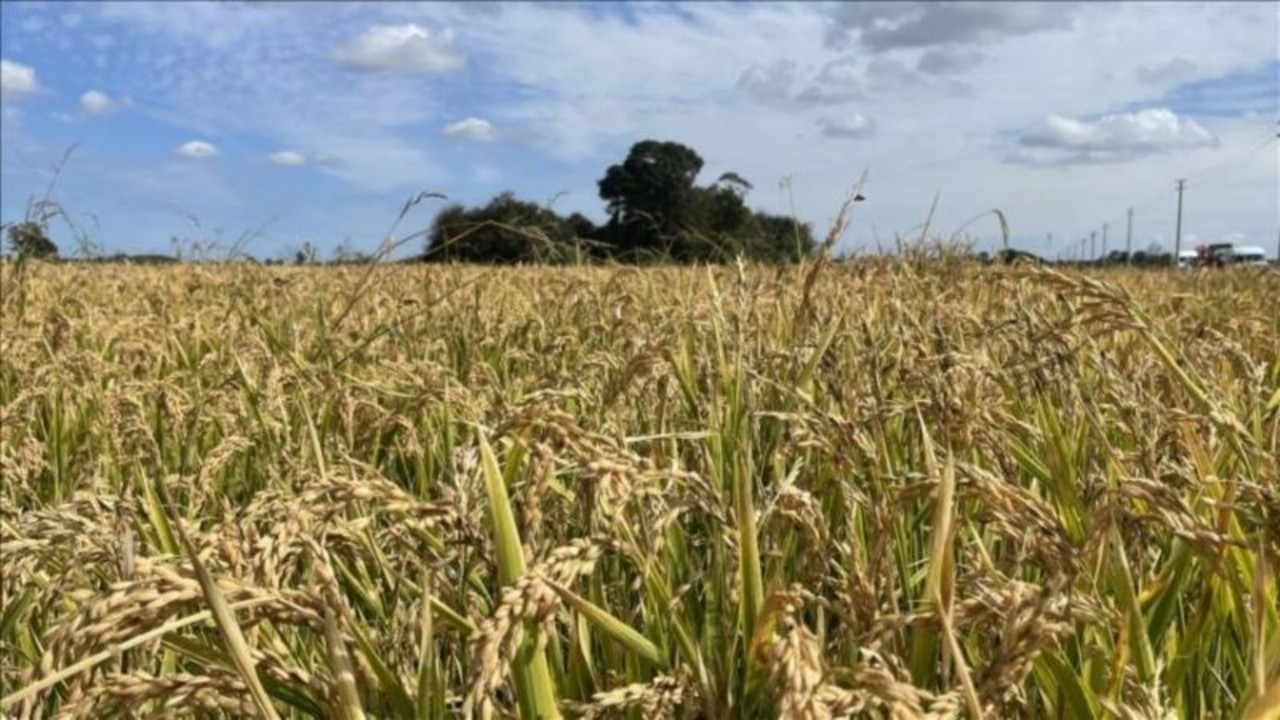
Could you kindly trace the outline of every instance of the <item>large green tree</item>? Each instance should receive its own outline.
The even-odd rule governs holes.
[[[696,203],[694,182],[703,165],[703,160],[693,149],[679,143],[644,140],[633,145],[624,162],[610,166],[598,184],[600,198],[604,200],[611,219],[604,233],[605,239],[615,245],[624,256],[652,253],[661,256],[671,256],[689,229],[694,226],[693,215]]]
[[[810,227],[788,218],[751,211],[745,200],[753,185],[736,172],[724,172],[711,186],[696,186],[696,178],[703,166],[702,158],[692,149],[679,143],[644,140],[633,145],[623,163],[611,165],[597,185],[611,218],[599,235],[622,260],[653,259],[680,262],[722,262],[739,256],[766,262],[792,261],[810,254],[815,246]]]
[[[693,189],[693,206],[688,225],[683,230],[680,243],[676,243],[670,258],[679,261],[699,261],[722,262],[740,255],[750,255],[744,249],[748,238],[757,234],[758,228],[752,212],[745,204],[742,190],[737,187],[718,183],[709,187],[701,187]]]

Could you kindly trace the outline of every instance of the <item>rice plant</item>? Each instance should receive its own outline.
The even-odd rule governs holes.
[[[10,717],[525,718],[1280,718],[1280,479],[1280,275],[1272,271],[1192,275],[1117,269],[1087,276],[1032,267],[867,259],[858,263],[674,268],[387,266],[355,268],[57,266],[1,267],[0,404],[0,713]]]

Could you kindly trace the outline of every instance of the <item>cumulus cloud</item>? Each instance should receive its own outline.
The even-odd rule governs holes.
[[[830,118],[819,121],[819,125],[824,136],[835,138],[863,139],[874,135],[878,127],[874,120],[859,113],[855,113],[835,120]]]
[[[799,95],[799,101],[814,104],[837,104],[866,99],[869,95],[897,93],[920,86],[924,79],[921,74],[895,60],[884,58],[874,58],[866,62],[854,57],[842,57],[827,63]]]
[[[916,68],[922,72],[937,75],[961,74],[973,69],[982,64],[986,57],[983,53],[970,49],[956,47],[933,48],[922,54],[917,63]]]
[[[1061,164],[1118,162],[1165,152],[1217,146],[1219,139],[1194,120],[1182,118],[1167,108],[1149,108],[1135,112],[1112,114],[1090,121],[1056,115],[1050,115],[1022,134],[1018,141],[1022,150],[1008,159],[1025,164]]]
[[[90,90],[80,95],[79,106],[82,112],[91,115],[106,115],[119,109],[125,105],[127,101],[115,98],[99,90]]]
[[[824,65],[815,79],[801,92],[799,99],[806,102],[825,104],[832,104],[862,99],[866,96],[867,84],[865,69],[857,59],[849,57],[836,59]]]
[[[780,59],[769,65],[755,63],[742,72],[737,82],[737,87],[763,102],[789,98],[797,77],[797,64],[792,60]]]
[[[960,44],[993,43],[1008,38],[1050,30],[1070,28],[1073,15],[1077,9],[1076,3],[996,3],[962,2],[843,3],[833,7],[828,18],[827,41],[830,46],[842,47],[854,40],[874,52],[909,47],[926,47],[951,43]]]
[[[290,150],[282,150],[270,154],[268,158],[270,162],[276,165],[290,167],[298,167],[306,165],[307,161],[306,157],[300,153]]]
[[[489,121],[474,117],[469,117],[443,127],[444,134],[450,137],[467,140],[478,141],[489,141],[493,139],[493,127]]]
[[[455,34],[449,27],[436,32],[414,23],[400,25],[377,25],[352,39],[336,51],[335,58],[340,64],[354,69],[371,71],[384,70],[400,70],[424,72],[446,72],[460,69],[466,60],[453,47]]]
[[[19,96],[34,93],[39,87],[37,81],[35,70],[31,67],[17,62],[4,59],[0,59],[0,93],[6,96]]]
[[[180,155],[191,158],[207,158],[214,157],[220,154],[218,149],[213,145],[207,142],[198,140],[193,140],[185,143],[178,147],[175,152]]]

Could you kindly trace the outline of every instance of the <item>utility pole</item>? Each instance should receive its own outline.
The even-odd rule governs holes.
[[[1092,261],[1096,258],[1096,239],[1097,231],[1091,231],[1089,241],[1089,260]]]
[[[1175,268],[1179,261],[1181,247],[1182,227],[1183,195],[1186,179],[1179,179],[1176,184],[1178,195],[1176,234],[1174,260]]]
[[[1104,259],[1107,255],[1108,239],[1108,224],[1104,222],[1102,232],[1102,256]]]
[[[1132,264],[1132,235],[1134,208],[1130,207],[1127,212],[1126,254],[1126,260],[1127,264]]]

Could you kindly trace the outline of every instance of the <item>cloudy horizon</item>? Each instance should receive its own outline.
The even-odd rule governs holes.
[[[1042,3],[690,4],[129,4],[7,3],[0,7],[0,220],[20,220],[30,197],[43,193],[54,165],[75,145],[55,191],[74,219],[110,252],[169,252],[171,237],[256,234],[247,249],[259,258],[288,257],[306,240],[326,254],[339,247],[376,249],[407,198],[429,189],[471,206],[503,191],[603,220],[594,182],[637,141],[650,138],[685,143],[704,157],[703,183],[732,170],[754,183],[747,203],[772,212],[795,213],[822,234],[851,187],[866,173],[865,195],[839,248],[847,253],[894,247],[895,237],[916,238],[935,198],[932,233],[945,236],[963,228],[988,250],[999,243],[995,219],[966,222],[995,207],[1008,218],[1014,246],[1053,258],[1077,249],[1079,240],[1108,226],[1111,250],[1123,247],[1127,208],[1134,208],[1134,249],[1173,246],[1177,179],[1187,178],[1183,244],[1222,239],[1262,246],[1274,257],[1280,225],[1280,176],[1276,136],[1280,102],[1280,20],[1273,4]],[[416,207],[400,234],[426,227],[437,205]],[[64,253],[73,249],[68,231],[53,228]]]

